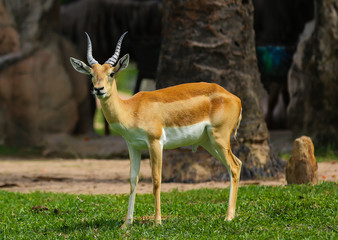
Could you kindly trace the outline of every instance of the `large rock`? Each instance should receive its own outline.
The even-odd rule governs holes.
[[[286,179],[288,184],[303,184],[307,183],[316,184],[318,181],[318,166],[315,158],[314,151],[314,146],[310,137],[303,136],[298,138],[294,141],[294,146],[292,152],[291,157],[287,164],[286,171]]]
[[[8,27],[10,26],[6,27],[3,27],[0,32],[0,44],[1,42],[0,49],[0,55],[9,54],[7,53],[16,52],[19,50],[19,44],[20,46],[18,34],[16,30],[12,27]]]
[[[338,126],[338,112],[336,109],[338,105],[338,25],[338,0],[315,0],[315,5],[316,11],[315,21],[307,24],[299,42],[296,53],[293,60],[293,64],[289,73],[288,82],[290,97],[290,103],[288,107],[288,123],[295,136],[299,136],[304,134],[310,136],[316,144],[324,145],[327,144],[337,144]]]
[[[77,56],[72,45],[52,30],[57,28],[59,1],[54,0],[42,1],[13,1],[5,0],[0,2],[0,19],[5,23],[0,26],[0,134],[0,141],[7,144],[20,146],[22,145],[35,146],[43,144],[43,139],[46,134],[57,133],[69,133],[89,131],[91,122],[85,117],[79,115],[89,116],[88,96],[89,92],[87,84],[88,79],[84,76],[75,74],[69,63],[69,56]]]
[[[44,48],[37,51],[31,56],[16,63],[11,65],[2,71],[0,78],[0,98],[6,117],[6,133],[8,142],[15,145],[23,143],[28,143],[34,145],[41,141],[43,133],[47,132],[51,133],[62,132],[71,133],[75,127],[79,117],[77,113],[77,103],[73,93],[73,89],[68,75],[61,63],[57,41],[53,40]]]
[[[14,26],[12,19],[9,13],[3,4],[2,0],[0,3],[0,20],[1,24],[0,31],[0,55],[16,52],[19,50],[20,44],[19,38],[18,34],[16,30],[13,26]]]

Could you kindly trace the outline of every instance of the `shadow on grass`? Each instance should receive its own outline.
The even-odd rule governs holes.
[[[65,234],[70,234],[77,231],[86,232],[91,231],[95,231],[99,230],[102,231],[112,231],[120,229],[120,228],[124,222],[123,220],[111,219],[103,219],[105,218],[99,219],[87,219],[83,218],[83,219],[77,222],[69,224],[67,223],[63,224],[63,225],[56,229],[56,231],[61,232]]]

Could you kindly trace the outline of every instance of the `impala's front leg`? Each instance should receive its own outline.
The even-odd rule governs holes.
[[[135,149],[131,146],[128,144],[129,153],[130,157],[130,195],[129,200],[128,211],[125,223],[123,224],[121,228],[125,228],[131,224],[132,224],[133,220],[134,205],[135,201],[136,189],[139,178],[139,174],[141,157],[141,151]]]
[[[161,187],[162,165],[162,151],[163,149],[161,144],[159,140],[155,139],[149,139],[149,151],[151,163],[152,170],[153,192],[153,193],[155,197],[155,219],[157,224],[161,224],[161,204],[160,197]]]

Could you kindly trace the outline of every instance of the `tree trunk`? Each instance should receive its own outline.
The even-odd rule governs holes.
[[[290,97],[290,103],[288,109],[288,122],[295,136],[305,134],[311,137],[316,145],[325,145],[330,144],[337,147],[338,123],[338,113],[337,109],[338,103],[338,25],[338,0],[315,0],[315,21],[307,24],[302,35],[295,54],[293,64],[289,73],[289,77],[288,81]]]
[[[242,99],[243,119],[240,127],[238,140],[232,142],[232,151],[243,161],[242,177],[247,178],[266,176],[275,176],[280,169],[280,162],[271,153],[268,141],[269,134],[265,123],[260,99],[265,93],[259,79],[254,43],[253,16],[253,6],[251,0],[198,0],[164,0],[163,34],[162,45],[158,69],[157,89],[188,82],[214,82],[219,84]],[[165,160],[163,164],[173,164],[176,155],[170,152],[171,159]],[[199,158],[198,151],[192,158]]]

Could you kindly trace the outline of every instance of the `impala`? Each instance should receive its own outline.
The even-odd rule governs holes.
[[[118,94],[115,77],[117,73],[125,69],[130,61],[128,53],[118,60],[122,41],[126,33],[121,36],[117,44],[114,55],[101,65],[92,57],[92,46],[90,38],[86,32],[88,42],[87,55],[88,67],[84,62],[70,57],[71,64],[78,72],[90,75],[94,86],[93,94],[99,99],[105,117],[113,131],[124,138],[128,146],[130,158],[130,182],[131,188],[127,216],[122,228],[132,224],[136,189],[140,167],[141,150],[149,150],[152,174],[153,192],[155,199],[155,217],[156,223],[161,224],[161,216],[160,195],[162,168],[162,155],[163,149],[171,149],[183,146],[192,145],[194,151],[200,145],[221,162],[228,168],[231,180],[230,191],[226,220],[234,219],[240,172],[242,163],[232,152],[230,146],[230,136],[235,129],[235,138],[242,116],[241,100],[217,84],[201,82],[184,84],[150,92],[140,92],[126,100],[122,100]]]

